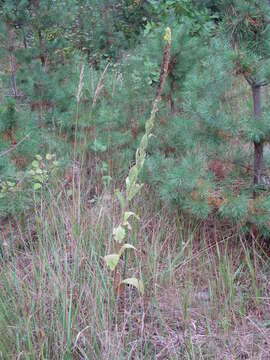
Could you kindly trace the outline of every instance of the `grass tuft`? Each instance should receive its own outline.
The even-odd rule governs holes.
[[[125,287],[122,297],[116,298],[112,288],[111,278],[103,260],[104,253],[109,252],[113,246],[112,234],[113,224],[121,215],[113,189],[109,188],[92,202],[88,199],[89,189],[82,189],[80,221],[74,222],[72,200],[62,188],[62,195],[58,198],[52,190],[51,198],[36,208],[35,215],[24,224],[24,233],[19,223],[5,236],[0,272],[0,351],[2,359],[235,359],[239,358],[254,359],[269,359],[270,320],[269,316],[270,294],[269,278],[270,272],[268,257],[255,241],[252,247],[236,235],[217,239],[208,236],[207,223],[199,224],[185,218],[178,218],[165,207],[159,209],[154,200],[147,203],[142,199],[134,200],[133,207],[141,217],[140,226],[134,227],[132,235],[138,249],[136,259],[129,259],[129,270],[140,271],[145,285],[145,297],[138,297],[134,288]]]

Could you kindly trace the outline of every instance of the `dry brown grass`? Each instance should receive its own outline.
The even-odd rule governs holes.
[[[84,190],[81,195],[82,202],[81,207],[80,224],[74,222],[72,200],[64,195],[58,201],[53,195],[50,203],[37,211],[22,233],[13,230],[14,237],[5,233],[6,244],[0,271],[0,332],[0,353],[3,359],[210,359],[269,359],[270,349],[270,311],[269,259],[259,244],[240,241],[235,228],[222,228],[213,220],[200,224],[177,214],[171,214],[167,208],[158,208],[155,202],[145,202],[146,195],[141,197],[134,205],[142,220],[133,226],[134,232],[128,240],[139,248],[136,259],[129,257],[129,275],[141,274],[147,293],[141,298],[133,288],[125,287],[119,299],[113,294],[111,277],[103,263],[103,257],[112,245],[111,235],[113,226],[119,217],[119,210],[109,189],[92,203],[87,196],[92,192]],[[35,234],[35,239],[29,244],[29,234]],[[21,243],[23,236],[27,237],[26,243]],[[15,242],[16,232],[19,236]]]

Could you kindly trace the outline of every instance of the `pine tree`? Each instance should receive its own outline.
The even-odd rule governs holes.
[[[258,130],[261,126],[262,119],[261,88],[268,85],[270,76],[269,64],[270,46],[270,31],[269,27],[270,11],[269,1],[242,1],[224,0],[216,2],[210,1],[205,5],[216,11],[220,19],[220,28],[231,42],[231,45],[235,52],[235,64],[237,68],[237,74],[242,74],[248,83],[251,89],[253,98],[254,116],[256,119],[256,126]],[[254,137],[254,185],[258,185],[262,183],[263,167],[263,154],[264,142],[267,137],[267,133]]]
[[[4,94],[0,108],[0,154],[8,154],[0,157],[1,180],[22,177],[36,154],[48,152],[56,152],[68,158],[72,150],[72,143],[74,139],[74,121],[76,88],[80,65],[85,62],[91,67],[97,80],[91,83],[92,78],[84,89],[83,110],[80,114],[78,133],[78,141],[86,144],[87,150],[96,151],[98,146],[98,139],[88,140],[87,129],[94,125],[107,143],[108,125],[104,119],[117,119],[116,126],[111,133],[116,146],[123,142],[121,125],[124,119],[118,119],[119,112],[115,107],[113,115],[109,107],[112,99],[107,95],[105,90],[97,100],[97,107],[92,108],[93,97],[92,85],[96,85],[101,72],[110,63],[116,63],[127,50],[140,40],[139,35],[146,23],[151,6],[145,1],[136,2],[129,0],[109,1],[31,0],[1,0],[0,5],[0,42],[1,84]],[[115,71],[113,77],[109,77],[110,84],[116,80],[119,73]],[[110,67],[118,70],[118,64]],[[99,149],[104,149],[102,142]],[[133,153],[131,148],[128,152]]]
[[[145,167],[144,180],[149,181],[165,201],[200,218],[205,218],[214,213],[240,225],[254,224],[269,231],[269,192],[267,187],[256,188],[257,197],[253,200],[253,187],[250,180],[253,173],[255,184],[262,171],[261,162],[262,158],[258,161],[257,152],[269,138],[268,108],[261,109],[262,117],[258,122],[258,105],[256,95],[268,81],[268,30],[265,24],[268,8],[266,2],[258,7],[237,2],[237,10],[246,14],[243,8],[258,12],[254,16],[263,27],[257,38],[253,37],[254,23],[248,15],[233,42],[228,34],[231,34],[230,19],[238,24],[239,18],[230,18],[227,12],[229,6],[224,7],[224,14],[220,13],[214,17],[207,37],[204,33],[185,32],[184,45],[182,50],[190,48],[195,35],[196,50],[179,59],[176,75],[184,74],[176,83],[179,90],[174,92],[175,104],[181,104],[180,111],[166,121],[163,120],[156,132]],[[253,93],[253,111],[243,97],[247,98],[247,88],[240,80],[240,75],[247,79]],[[254,144],[255,151],[254,162],[254,169],[251,173],[249,146],[251,140]],[[195,17],[188,16],[192,30]],[[182,17],[184,28],[188,29],[186,20]],[[185,68],[185,60],[189,62]],[[254,117],[254,103],[256,112]],[[216,26],[215,32],[212,26]]]

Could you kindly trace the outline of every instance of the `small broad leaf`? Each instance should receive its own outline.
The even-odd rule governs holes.
[[[35,183],[33,187],[35,191],[36,190],[37,190],[41,188],[43,186],[39,183]]]
[[[128,175],[131,187],[134,182],[135,184],[138,176],[138,169],[136,165],[135,165],[130,169],[129,173],[129,177]]]
[[[136,163],[137,163],[139,168],[141,168],[145,158],[146,153],[139,148],[138,148],[136,152]]]
[[[113,235],[116,241],[120,243],[124,239],[125,235],[125,229],[120,225],[116,228],[114,228],[113,233]]]
[[[121,205],[122,211],[125,207],[125,200],[122,194],[118,188],[116,191],[116,193],[117,197]]]
[[[126,179],[126,184],[127,192],[129,190],[130,184],[130,180],[128,176]]]
[[[36,168],[40,167],[39,166],[39,165],[38,161],[35,160],[32,162],[32,166]]]
[[[7,185],[10,187],[14,187],[15,185],[15,183],[8,181],[7,180]]]
[[[126,243],[128,244],[124,244],[121,248],[119,253],[121,257],[122,253],[123,254],[126,249],[132,249],[136,251],[137,250],[133,245]]]
[[[132,184],[134,185],[130,187],[128,193],[127,192],[127,197],[129,201],[133,199],[133,198],[140,190],[143,186],[143,184]]]
[[[138,215],[133,212],[129,211],[127,211],[124,213],[123,220],[123,225],[126,226],[127,224],[127,222],[130,216],[134,216],[138,221],[139,219]]]
[[[149,120],[148,120],[145,125],[145,127],[146,133],[150,134],[150,132],[152,129],[154,125],[153,121]]]
[[[142,281],[137,279],[138,278],[128,278],[122,281],[123,285],[124,284],[130,285],[136,287],[139,292],[143,295],[144,293],[144,286]]]
[[[140,150],[141,148],[144,152],[146,150],[148,143],[148,135],[146,134],[145,133],[141,140],[140,146]]]
[[[132,227],[128,221],[124,224],[123,224],[126,228],[127,226],[127,228],[130,232],[132,229]]]
[[[41,161],[42,159],[43,158],[39,155],[37,155],[35,156],[38,161]]]
[[[36,176],[33,176],[33,178],[41,183],[43,182],[42,176],[38,175],[34,175]]]
[[[52,155],[48,153],[47,155],[46,153],[46,160],[50,161],[52,159]]]
[[[67,197],[70,198],[71,197],[73,193],[72,189],[68,189],[67,192]]]
[[[115,269],[119,261],[120,257],[120,255],[118,254],[111,254],[106,256],[105,255],[104,260],[105,262],[112,272]]]
[[[144,153],[141,151],[136,158],[136,161],[138,165],[138,168],[142,169],[143,166],[145,161],[145,153]]]

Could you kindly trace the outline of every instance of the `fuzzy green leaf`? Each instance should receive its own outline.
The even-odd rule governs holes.
[[[138,278],[128,278],[122,281],[123,285],[124,284],[130,285],[136,287],[139,292],[143,295],[144,295],[144,286],[142,281],[137,279]]]
[[[130,216],[134,216],[137,220],[139,220],[139,216],[133,212],[129,211],[127,211],[124,213],[123,220],[123,224],[125,227]]]
[[[120,225],[116,228],[114,228],[113,233],[113,235],[115,239],[118,243],[121,243],[125,236],[125,229]]]
[[[33,186],[34,190],[38,190],[43,186],[39,183],[35,183]]]
[[[140,150],[144,150],[145,151],[147,147],[148,143],[148,135],[146,134],[145,133],[141,140],[140,146]]]
[[[115,269],[119,261],[120,257],[120,255],[118,254],[111,254],[106,256],[105,255],[104,260],[106,264],[110,269],[112,272]]]
[[[33,176],[33,178],[41,183],[43,182],[42,176],[38,175],[34,175],[36,176]]]
[[[124,210],[126,201],[125,200],[122,194],[118,188],[116,191],[116,193],[117,197],[120,203],[122,210]]]
[[[136,182],[138,175],[138,171],[139,173],[137,166],[135,165],[130,169],[129,174],[129,176],[128,177],[130,182],[130,186],[132,186],[132,184],[136,183]]]
[[[7,185],[10,187],[14,187],[15,185],[15,183],[8,181],[7,180]]]
[[[32,162],[32,166],[36,168],[40,167],[39,166],[39,162],[35,160]]]
[[[122,253],[123,254],[126,249],[132,249],[136,251],[137,250],[133,245],[126,243],[128,244],[124,244],[121,248],[119,253],[121,257]]]
[[[143,186],[143,184],[133,184],[132,188],[131,186],[127,194],[128,199],[129,201],[133,199],[136,194],[140,191]]]

